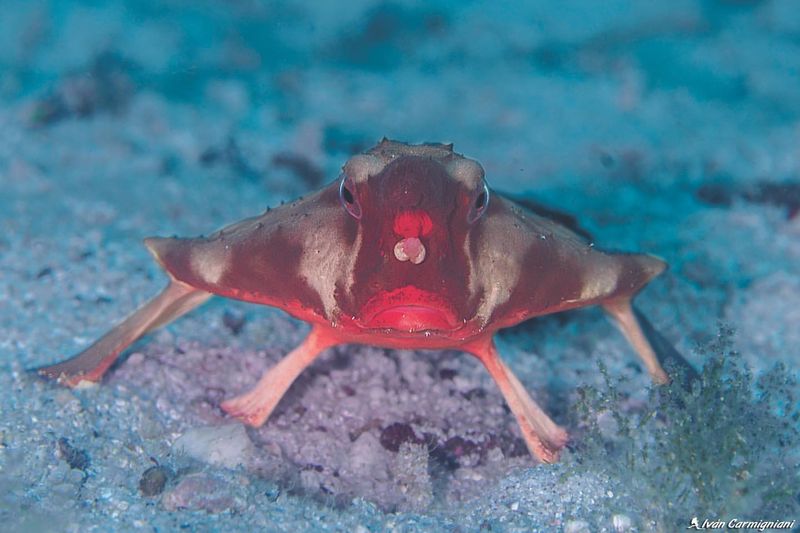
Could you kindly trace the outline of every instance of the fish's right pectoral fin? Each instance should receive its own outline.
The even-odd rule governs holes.
[[[97,382],[124,350],[139,338],[148,332],[167,324],[200,305],[210,297],[211,293],[200,290],[178,281],[172,280],[166,288],[78,355],[59,363],[34,369],[40,375],[70,387],[77,387],[83,384]]]

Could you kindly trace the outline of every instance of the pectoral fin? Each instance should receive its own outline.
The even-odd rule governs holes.
[[[661,385],[668,383],[671,379],[661,365],[656,353],[642,329],[633,311],[629,298],[623,298],[602,303],[603,309],[613,318],[623,334],[637,353],[651,377],[654,383]]]
[[[35,369],[37,373],[71,387],[75,387],[87,382],[97,382],[124,350],[141,336],[172,321],[201,304],[211,296],[209,292],[202,291],[180,282],[173,280],[162,292],[139,309],[81,353],[60,363]]]
[[[675,347],[654,327],[643,313],[635,307],[633,307],[633,312],[639,323],[642,331],[652,347],[655,354],[662,366],[669,368],[673,374],[671,377],[679,382],[682,387],[687,388],[699,379],[699,375],[697,371]]]
[[[288,354],[278,364],[266,371],[254,388],[247,392],[223,402],[222,407],[227,413],[254,427],[258,427],[264,424],[291,385],[304,369],[308,367],[323,351],[339,342],[335,337],[318,328],[314,328],[303,342]]]
[[[463,349],[471,353],[481,361],[494,380],[504,397],[508,406],[517,419],[522,435],[531,454],[544,463],[553,463],[557,461],[561,451],[569,439],[567,432],[552,420],[530,396],[511,370],[500,358],[493,341],[489,338],[479,340],[463,347]]]

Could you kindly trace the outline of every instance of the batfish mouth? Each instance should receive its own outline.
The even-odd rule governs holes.
[[[411,333],[426,331],[452,331],[463,325],[456,319],[456,314],[451,305],[435,294],[413,287],[406,287],[401,289],[380,293],[370,299],[364,307],[362,315],[361,326],[371,329],[391,329]]]

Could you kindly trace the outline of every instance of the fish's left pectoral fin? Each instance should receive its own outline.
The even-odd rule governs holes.
[[[570,439],[567,432],[550,418],[534,400],[529,395],[519,380],[500,358],[493,341],[477,341],[463,348],[479,359],[483,364],[497,385],[504,397],[507,404],[517,421],[526,444],[531,454],[543,463],[553,463],[558,461],[561,451]]]
[[[642,312],[634,306],[633,311],[640,325],[643,332],[653,349],[660,363],[668,369],[672,381],[687,390],[700,379],[700,375],[694,367],[676,348],[663,334],[661,334]]]
[[[33,369],[36,373],[70,387],[75,387],[99,381],[106,371],[127,347],[143,335],[172,321],[206,301],[212,294],[173,280],[163,291],[140,308],[82,352],[71,358],[56,364]]]
[[[670,377],[663,368],[653,347],[643,331],[631,305],[631,298],[618,298],[613,300],[604,302],[601,305],[606,312],[614,321],[644,364],[654,383],[661,385],[669,383]]]

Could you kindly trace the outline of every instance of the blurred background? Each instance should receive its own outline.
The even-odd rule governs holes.
[[[785,179],[797,172],[796,159],[778,156],[797,138],[800,15],[793,0],[678,0],[673,2],[587,1],[555,2],[434,2],[357,0],[352,2],[256,1],[3,1],[0,95],[7,102],[38,99],[30,120],[46,128],[66,119],[127,112],[146,101],[182,104],[213,123],[215,136],[188,163],[218,164],[239,150],[244,172],[266,173],[271,165],[293,166],[284,159],[272,160],[277,152],[293,151],[311,167],[304,179],[317,180],[315,171],[329,171],[345,155],[368,147],[383,136],[408,140],[446,140],[483,161],[497,183],[528,183],[535,187],[567,176],[612,174],[621,179],[641,177],[689,181],[738,177]]]

